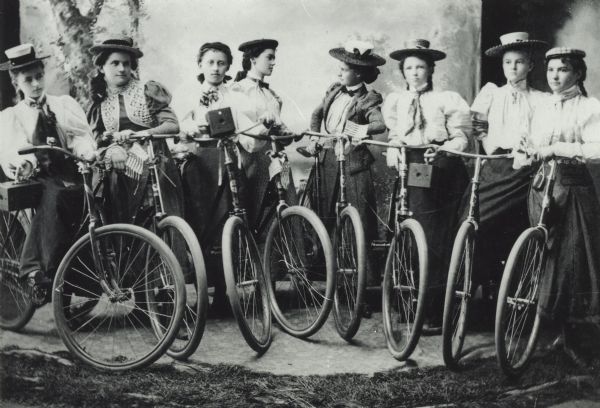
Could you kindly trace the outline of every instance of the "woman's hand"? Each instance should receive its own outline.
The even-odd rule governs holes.
[[[127,158],[127,152],[123,147],[115,145],[109,148],[106,153],[110,162],[113,168],[120,171],[125,170],[125,166]]]
[[[91,162],[95,160],[97,156],[97,155],[95,151],[89,151],[91,152],[86,152],[80,155],[81,158],[86,161]]]
[[[554,146],[549,145],[551,146],[542,146],[535,149],[534,156],[536,160],[541,161],[546,161],[551,159],[555,157],[555,153]]]
[[[427,149],[424,153],[424,157],[426,162],[430,162],[437,158],[440,147],[441,146],[434,146],[436,147],[431,147]]]
[[[25,159],[21,159],[20,161],[15,164],[9,164],[9,168],[14,171],[15,179],[19,180],[30,177],[32,174],[34,169],[33,165],[29,160]]]
[[[401,157],[400,150],[396,148],[389,147],[387,150],[386,157],[386,162],[387,166],[398,170]],[[390,144],[392,144],[391,142],[390,140]]]
[[[276,124],[277,120],[276,116],[271,112],[266,111],[268,112],[264,112],[258,119],[258,123],[259,122],[263,123],[264,126],[269,127],[270,127]]]
[[[316,155],[319,149],[319,146],[318,139],[312,139],[306,147],[307,152],[308,152],[312,155]]]
[[[121,143],[127,142],[129,139],[129,137],[135,133],[134,131],[130,129],[119,131],[112,134],[114,142]]]

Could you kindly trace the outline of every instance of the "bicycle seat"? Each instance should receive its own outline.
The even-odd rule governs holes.
[[[312,154],[304,147],[298,147],[296,150],[298,153],[305,157],[310,158],[316,156]]]

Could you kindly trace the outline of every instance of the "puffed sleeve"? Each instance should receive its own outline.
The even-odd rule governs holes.
[[[179,123],[176,115],[172,108],[169,105],[172,99],[170,92],[162,85],[155,81],[148,81],[145,85],[144,91],[148,108],[151,114],[155,116],[159,125],[155,128],[147,130],[151,133],[158,134],[164,133],[169,134],[179,132]]]
[[[472,113],[477,114],[481,120],[486,120],[493,100],[493,93],[499,88],[493,83],[486,83],[481,89],[479,93],[476,97],[470,109]]]
[[[88,156],[96,150],[96,144],[92,135],[92,131],[87,121],[86,115],[80,105],[71,96],[65,95],[61,97],[64,109],[64,123],[59,123],[58,125],[64,133],[68,147],[76,156]]]
[[[586,103],[579,109],[580,120],[578,124],[581,129],[581,143],[575,143],[559,142],[552,145],[553,153],[557,156],[581,159],[586,162],[595,163],[600,163],[600,102],[595,98],[587,98]]]
[[[245,133],[254,134],[268,134],[268,129],[262,124],[257,125],[245,114],[246,108],[249,103],[248,99],[245,94],[238,92],[230,92],[230,99],[231,107],[237,131],[244,131],[251,127],[253,128]],[[240,134],[237,141],[242,148],[250,153],[262,150],[267,143],[265,140],[259,140],[243,134]]]
[[[472,131],[472,125],[469,106],[463,98],[456,92],[447,91],[443,93],[444,109],[444,114],[446,118],[446,126],[448,133],[448,140],[442,145],[446,148],[461,151],[466,150],[469,145],[470,138]]]
[[[98,102],[94,102],[89,108],[86,116],[92,132],[93,137],[99,147],[103,147],[107,146],[112,142],[106,141],[102,141],[102,136],[105,131],[105,127],[102,120],[101,111],[101,104]]]
[[[397,130],[398,125],[397,106],[399,94],[394,92],[390,94],[386,97],[384,101],[381,109],[385,125],[389,129],[388,138],[393,139],[398,137]]]
[[[15,178],[14,171],[10,169],[10,165],[16,166],[22,159],[29,160],[35,168],[37,161],[34,154],[25,155],[19,155],[17,150],[29,144],[26,135],[18,125],[14,108],[8,108],[0,112],[0,138],[2,148],[0,148],[0,164],[6,176],[13,179]]]
[[[370,90],[365,100],[364,104],[361,104],[365,112],[365,116],[368,122],[367,134],[372,135],[382,133],[386,130],[386,126],[384,120],[380,107],[383,101],[382,95],[373,90]]]

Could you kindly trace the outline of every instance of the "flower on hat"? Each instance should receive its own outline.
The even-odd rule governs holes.
[[[348,41],[344,47],[347,52],[357,54],[357,56],[362,56],[370,54],[374,47],[372,43],[366,41],[354,40],[352,41]]]

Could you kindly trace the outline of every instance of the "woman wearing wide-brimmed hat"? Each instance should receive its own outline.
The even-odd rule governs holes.
[[[243,52],[242,69],[236,76],[235,81],[231,87],[231,91],[241,93],[247,100],[243,113],[255,123],[262,123],[275,134],[287,134],[291,133],[281,119],[282,100],[264,79],[272,74],[275,63],[278,41],[271,39],[260,39],[244,42],[238,47],[239,51]],[[263,228],[259,241],[265,237],[268,223],[268,216],[277,204],[277,191],[274,183],[270,182],[269,172],[270,158],[265,153],[271,146],[266,142],[257,142],[251,152],[241,149],[242,162],[247,180],[248,201],[249,205],[248,214],[250,224],[253,229]],[[287,201],[292,204],[298,201],[290,169],[289,177],[281,177],[286,181]]]
[[[514,32],[500,36],[500,44],[485,51],[486,56],[496,58],[501,64],[507,83],[500,87],[488,82],[476,97],[471,107],[475,136],[481,141],[486,154],[497,154],[512,153],[515,147],[528,138],[531,118],[534,111],[547,94],[532,88],[529,83],[529,75],[534,67],[535,52],[548,48],[545,42],[533,39],[525,32]],[[492,282],[498,282],[503,270],[503,264],[516,238],[529,224],[527,214],[527,195],[534,168],[530,166],[520,167],[519,160],[518,153],[514,168],[512,159],[488,161],[482,168],[479,193],[480,201],[480,221],[479,238],[474,270],[481,272],[474,277],[476,281],[484,284],[485,299],[494,299],[494,285],[487,286]],[[467,216],[469,209],[469,191],[464,198],[461,213],[463,218]]]
[[[600,163],[600,100],[588,96],[584,86],[587,70],[584,59],[585,52],[575,48],[557,47],[546,52],[546,75],[553,94],[544,100],[534,112],[531,125],[530,141],[533,146],[534,156],[540,159],[554,158],[558,160],[558,171],[553,193],[553,207],[551,212],[547,260],[540,284],[538,311],[545,320],[563,326],[565,352],[579,364],[586,364],[590,356],[583,355],[580,342],[583,335],[592,340],[589,345],[598,349],[600,330],[600,205],[596,189],[586,164]],[[533,185],[529,194],[529,207],[531,223],[539,221],[543,191]],[[548,164],[544,163],[538,172],[548,171]]]
[[[385,59],[374,53],[372,44],[362,41],[350,41],[344,47],[334,48],[329,51],[330,55],[339,61],[339,81],[329,86],[322,101],[312,114],[311,131],[341,134],[344,130],[349,121],[359,125],[368,125],[367,132],[368,136],[385,132],[386,128],[380,108],[383,98],[379,93],[372,89],[368,89],[366,85],[374,82],[379,74],[378,66],[385,65]],[[348,201],[359,210],[365,231],[365,237],[368,244],[377,238],[377,208],[371,166],[374,161],[374,157],[365,145],[355,147],[351,147],[346,157],[346,185]],[[323,220],[328,229],[335,227],[336,209],[339,186],[338,165],[335,152],[329,148],[322,153],[321,161],[322,165],[322,200],[321,207],[324,213]],[[380,285],[380,272],[375,270],[373,262],[368,262],[367,285]],[[331,148],[332,139],[325,139],[320,141],[318,137],[312,136],[307,150],[314,153],[317,142]]]
[[[23,156],[18,154],[18,150],[27,145],[38,145],[47,144],[49,138],[53,138],[57,145],[87,159],[93,159],[96,147],[83,110],[75,100],[68,95],[54,96],[45,92],[45,70],[43,60],[48,57],[38,57],[32,44],[23,44],[4,51],[8,61],[0,65],[0,70],[8,71],[19,98],[17,105],[0,112],[0,135],[1,140],[0,163],[6,176],[13,178],[30,176],[36,167],[40,170],[35,177],[43,186],[40,202],[31,221],[30,232],[26,238],[21,256],[20,273],[24,278],[29,276],[31,286],[48,284],[58,265],[73,239],[77,229],[72,226],[80,221],[83,198],[81,182],[74,161],[59,154],[36,153]]]
[[[456,92],[434,90],[432,78],[436,61],[446,58],[445,52],[430,48],[429,41],[421,39],[406,41],[404,48],[390,53],[391,58],[400,61],[399,65],[400,71],[407,83],[406,90],[391,93],[385,99],[382,110],[386,125],[389,130],[389,138],[392,143],[412,145],[432,144],[461,151],[468,147],[471,133],[471,123],[469,107],[463,98]],[[425,152],[418,150],[409,151],[408,156],[409,163],[424,163],[426,158],[433,159],[434,170],[438,175],[432,179],[433,185],[429,188],[409,186],[409,202],[411,211],[424,228],[429,250],[429,296],[430,302],[424,334],[429,334],[441,331],[441,318],[443,303],[442,291],[445,284],[450,252],[457,221],[457,210],[468,181],[466,170],[460,158],[446,156],[438,157],[435,148]],[[398,149],[389,149],[387,155],[388,166],[398,165]]]
[[[95,74],[90,82],[92,105],[87,115],[99,147],[106,147],[105,160],[112,170],[105,180],[103,195],[107,205],[107,216],[111,222],[132,222],[139,212],[139,208],[147,192],[148,174],[148,166],[128,168],[128,157],[134,155],[143,160],[145,156],[128,141],[128,137],[138,132],[154,134],[174,134],[179,132],[178,118],[170,107],[171,95],[165,87],[154,81],[141,82],[137,77],[138,59],[144,55],[139,48],[135,47],[131,38],[127,37],[109,38],[89,49],[94,55]],[[172,215],[182,215],[183,209],[180,178],[175,164],[170,157],[170,153],[166,141],[153,141],[156,155],[162,158],[159,162],[159,181],[163,195],[165,211]],[[109,134],[113,138],[105,138]]]

